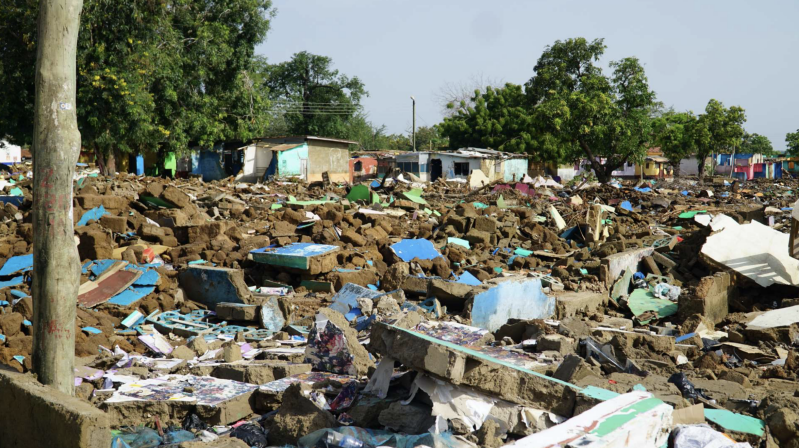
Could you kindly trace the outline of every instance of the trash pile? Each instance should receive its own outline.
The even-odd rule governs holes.
[[[799,260],[792,258],[791,216],[799,182],[790,179],[731,183],[723,179],[561,184],[538,176],[513,183],[421,182],[406,174],[355,185],[277,181],[261,184],[122,176],[107,179],[85,171],[76,177],[74,211],[76,242],[82,265],[78,310],[75,381],[76,395],[108,413],[115,425],[112,447],[201,446],[400,447],[549,446],[793,447],[799,439],[797,385],[799,317]],[[30,289],[33,272],[31,206],[33,181],[22,172],[5,182],[0,239],[0,361],[23,374],[31,370],[33,302]]]

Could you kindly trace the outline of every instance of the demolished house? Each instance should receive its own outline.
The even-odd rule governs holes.
[[[340,160],[308,136],[296,141],[261,141],[245,151],[269,151],[278,170],[283,153],[307,151],[308,176],[249,184],[231,178],[210,182],[125,175],[105,179],[88,167],[78,171],[74,187],[75,238],[81,260],[75,348],[75,398],[41,386],[32,374],[33,264],[30,212],[33,181],[24,167],[15,167],[2,184],[9,201],[0,212],[0,395],[8,405],[0,407],[0,440],[12,446],[51,446],[54,433],[69,446],[98,447],[478,447],[792,447],[799,440],[797,387],[799,303],[798,219],[792,217],[798,184],[793,180],[732,183],[720,178],[561,184],[552,179],[517,174],[511,165],[528,161],[471,148],[454,153],[411,153],[396,157],[397,167],[415,157],[429,175],[432,161],[439,160],[442,174],[435,182],[399,180],[349,185],[348,156]],[[468,163],[467,176],[481,170],[486,183],[474,189],[465,182],[446,182],[444,172],[457,163]],[[313,166],[324,154],[330,185],[310,184],[320,169]]]

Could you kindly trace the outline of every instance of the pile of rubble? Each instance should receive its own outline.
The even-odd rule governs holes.
[[[85,171],[75,181],[75,240],[83,264],[78,304],[75,394],[108,413],[116,426],[113,447],[196,446],[406,447],[553,446],[794,447],[799,439],[799,398],[795,397],[799,353],[794,348],[799,332],[799,262],[791,257],[791,217],[798,184],[793,180],[734,183],[718,179],[599,185],[581,181],[565,187],[550,179],[525,177],[520,183],[493,183],[470,191],[467,183],[406,181],[402,175],[355,186],[288,182],[249,184],[119,176],[107,179]],[[31,179],[17,172],[3,182],[0,239],[0,362],[22,373],[31,371],[33,301],[29,294],[32,271]]]

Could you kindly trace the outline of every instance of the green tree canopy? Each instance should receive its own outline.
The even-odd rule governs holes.
[[[487,148],[511,152],[533,152],[535,142],[533,140],[533,117],[522,86],[508,83],[502,88],[487,87],[485,92],[476,91],[472,102],[462,101],[457,107],[457,111],[450,117],[445,117],[443,122],[438,126],[442,137],[448,138],[450,148],[474,147]]]
[[[740,148],[740,153],[755,154],[761,154],[768,157],[773,156],[775,152],[771,142],[766,136],[763,136],[756,133],[751,134],[745,131]]]
[[[348,123],[358,117],[361,110],[360,101],[367,93],[362,82],[356,77],[351,78],[332,68],[332,58],[316,55],[306,52],[295,53],[290,61],[267,66],[263,78],[263,84],[269,91],[276,112],[282,114],[285,121],[285,129],[290,134],[345,138],[349,137]]]
[[[670,109],[655,119],[653,123],[654,144],[658,145],[675,169],[675,175],[679,175],[680,160],[690,156],[696,152],[697,144],[697,138],[699,130],[697,127],[698,119],[692,112],[675,112]]]
[[[645,156],[651,138],[653,115],[658,106],[654,92],[650,89],[644,69],[636,58],[627,58],[610,63],[611,75],[606,75],[596,64],[606,49],[602,38],[590,42],[583,38],[556,42],[545,50],[534,69],[536,73],[527,84],[527,93],[535,109],[536,120],[549,154],[559,154],[563,158],[586,157],[600,181],[607,182],[613,171],[629,161],[640,162]]]
[[[785,140],[787,147],[787,154],[792,157],[796,157],[799,156],[799,130],[795,131],[797,132],[788,133]]]
[[[733,106],[727,109],[719,100],[711,99],[705,109],[705,114],[700,115],[698,124],[700,133],[703,137],[698,139],[697,150],[697,157],[700,162],[699,171],[700,178],[704,176],[705,166],[703,162],[708,155],[723,153],[732,153],[740,146],[744,133],[743,124],[746,120],[745,111],[741,106]]]
[[[220,140],[247,139],[261,134],[266,127],[268,104],[252,81],[252,72],[258,62],[254,55],[254,47],[265,39],[273,13],[270,0],[131,0],[123,2],[112,0],[85,0],[78,46],[78,119],[84,147],[106,154],[113,150],[140,151],[163,149],[184,151],[191,143],[209,147]],[[0,135],[8,135],[16,142],[25,144],[31,142],[36,26],[38,0],[6,0],[0,6],[0,98]]]

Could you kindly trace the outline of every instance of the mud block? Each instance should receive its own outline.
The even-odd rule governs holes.
[[[298,374],[310,372],[312,368],[311,364],[303,363],[292,363],[276,361],[268,361],[264,362],[254,362],[246,364],[242,364],[232,363],[215,366],[210,375],[217,378],[238,381],[253,384],[263,384]]]
[[[113,232],[118,233],[127,233],[127,217],[121,216],[104,215],[100,219],[100,224]]]
[[[215,310],[219,319],[237,321],[247,321],[254,322],[258,320],[258,311],[259,307],[255,305],[236,303],[219,303]]]
[[[164,190],[161,196],[164,200],[168,201],[174,204],[180,208],[184,208],[189,207],[192,203],[191,197],[186,194],[179,189],[173,186],[167,186]]]
[[[33,376],[0,370],[0,394],[3,398],[4,405],[0,407],[0,445],[6,447],[102,448],[111,446],[111,428],[109,416],[104,412],[77,398],[66,395],[54,389],[38,383]]]
[[[353,283],[364,287],[370,284],[376,285],[378,281],[377,271],[369,269],[361,269],[359,270],[340,270],[332,272],[327,277],[337,291],[344,287],[348,283]]]
[[[556,298],[556,316],[560,319],[571,317],[583,312],[596,312],[607,304],[607,297],[605,294],[588,291],[569,291],[560,293]]]
[[[463,238],[467,240],[472,244],[481,244],[488,245],[491,239],[491,235],[487,232],[482,231],[472,228]]]
[[[106,232],[93,230],[85,233],[79,234],[80,243],[78,247],[79,256],[81,260],[87,260],[108,259],[112,258],[114,245],[110,237]]]
[[[679,300],[679,315],[683,319],[695,314],[699,314],[703,316],[713,323],[716,324],[724,320],[729,312],[729,303],[737,297],[737,289],[733,283],[731,275],[725,272],[721,272],[714,275],[705,277],[701,279],[699,284],[695,289],[693,294],[681,294]]]

